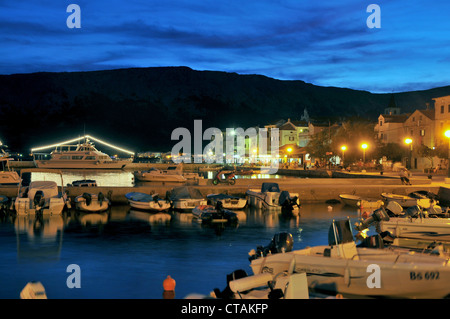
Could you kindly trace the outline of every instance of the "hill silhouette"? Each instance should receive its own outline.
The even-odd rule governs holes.
[[[195,118],[203,120],[203,130],[209,127],[221,128],[261,126],[282,118],[300,119],[305,107],[312,119],[333,121],[355,116],[376,121],[378,116],[389,104],[391,93],[379,94],[344,88],[317,86],[300,81],[282,81],[259,75],[242,75],[217,71],[198,71],[185,67],[158,67],[154,68],[134,68],[85,72],[71,72],[0,75],[0,138],[13,150],[27,151],[31,148],[80,136],[85,133],[136,151],[170,151],[177,141],[171,141],[171,132],[178,127],[186,127],[192,132]],[[426,103],[432,104],[431,98],[450,94],[450,86],[421,91],[394,93],[396,102],[403,112],[410,112],[417,108],[424,109]]]

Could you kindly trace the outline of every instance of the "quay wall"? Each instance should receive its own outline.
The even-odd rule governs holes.
[[[379,199],[381,193],[385,192],[406,195],[412,192],[420,190],[426,190],[437,194],[440,188],[439,184],[431,184],[430,182],[416,183],[412,186],[401,185],[400,180],[392,178],[388,179],[358,178],[324,179],[313,178],[295,179],[283,178],[285,179],[238,179],[235,185],[220,184],[216,186],[211,184],[211,180],[204,180],[198,185],[191,185],[198,188],[204,196],[215,193],[226,193],[231,195],[244,196],[247,189],[251,188],[260,189],[262,182],[275,182],[279,184],[281,190],[286,190],[292,193],[297,193],[302,203],[313,203],[324,202],[328,200],[339,200],[339,194],[352,194],[357,195],[371,199]],[[63,190],[67,191],[69,197],[73,198],[86,192],[93,193],[101,192],[106,195],[109,195],[112,203],[127,204],[125,194],[132,191],[154,194],[158,194],[163,198],[170,189],[184,184],[164,183],[147,183],[131,187],[116,187],[112,186],[82,187],[65,186]],[[1,187],[0,194],[10,197],[17,197],[17,187]]]

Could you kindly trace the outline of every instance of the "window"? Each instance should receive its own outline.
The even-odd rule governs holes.
[[[412,117],[412,121],[415,122],[415,117]]]
[[[441,113],[444,113],[444,105],[442,105],[441,108]]]
[[[420,136],[425,136],[425,129],[421,129],[423,130],[420,130]]]
[[[293,141],[296,139],[294,137],[290,136],[289,139],[289,141]]]
[[[380,119],[379,126],[382,126],[383,125],[383,121],[381,120]]]
[[[86,156],[86,158],[84,159],[89,160],[94,160],[97,158],[94,156]]]
[[[72,160],[79,160],[83,159],[83,156],[72,156]]]
[[[450,103],[448,106],[448,111],[450,114]]]

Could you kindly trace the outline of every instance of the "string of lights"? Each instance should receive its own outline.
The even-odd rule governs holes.
[[[99,139],[89,135],[84,135],[84,136],[74,139],[73,139],[58,143],[39,147],[33,148],[31,150],[32,154],[34,152],[41,151],[47,149],[54,148],[65,145],[80,141],[80,140],[85,139],[89,139],[107,146],[119,151],[129,154],[134,155],[134,152],[125,149],[111,144]]]

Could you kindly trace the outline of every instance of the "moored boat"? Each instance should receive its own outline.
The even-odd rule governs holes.
[[[193,216],[199,220],[203,223],[207,224],[222,223],[234,224],[238,223],[238,218],[236,213],[229,210],[222,208],[220,201],[216,206],[208,205],[202,205],[195,207],[192,211]]]
[[[206,199],[212,203],[210,204],[216,206],[219,201],[222,202],[223,208],[228,209],[235,209],[240,210],[244,208],[247,204],[247,199],[236,196],[234,196],[226,194],[209,194]]]
[[[106,210],[110,208],[110,201],[101,191],[97,194],[89,193],[86,192],[81,195],[77,196],[74,200],[76,207],[76,209],[87,212],[101,212]]]
[[[190,186],[183,186],[179,187],[175,187],[167,194],[167,198],[169,198],[172,203],[172,207],[177,210],[186,211],[192,211],[195,207],[203,205],[207,205],[207,201],[198,189]]]
[[[450,294],[450,267],[448,254],[435,255],[388,248],[380,248],[358,247],[354,241],[349,220],[337,223],[333,221],[329,231],[329,244],[296,250],[290,250],[287,245],[284,251],[280,250],[261,255],[253,252],[250,265],[254,274],[270,273],[275,274],[285,271],[299,273],[306,272],[308,277],[308,285],[311,290],[334,294],[338,293],[342,295],[383,297],[392,298],[444,298]]]
[[[61,178],[61,192],[56,182],[52,181],[33,181],[27,186],[23,186],[22,181],[19,185],[18,190],[18,195],[14,202],[14,208],[18,215],[40,213],[47,214],[61,214],[65,207],[70,208],[70,203],[64,190],[64,187],[62,173],[54,170],[37,170],[40,172],[45,172],[58,173]],[[26,172],[32,172],[36,170],[22,169],[21,171],[21,175]]]
[[[154,168],[149,169],[151,170],[142,171],[138,171],[134,172],[134,175],[137,180],[145,182],[168,182],[183,183],[187,181],[186,177],[184,177],[181,171],[171,170],[162,170]]]
[[[381,196],[384,200],[386,202],[394,201],[404,208],[406,208],[414,206],[419,205],[426,208],[433,204],[433,200],[429,198],[419,198],[413,197],[406,195],[402,195],[390,193],[382,193]]]
[[[51,158],[48,160],[34,160],[36,167],[41,168],[72,169],[122,169],[131,162],[128,160],[114,160],[108,155],[96,149],[93,143],[92,144],[87,138],[84,143],[73,145],[58,145],[56,149],[51,152]]]
[[[378,200],[364,199],[363,197],[355,195],[345,194],[340,194],[339,197],[344,204],[348,206],[359,208],[378,208],[382,206],[384,201]]]
[[[159,198],[158,194],[154,194],[152,195],[140,192],[130,192],[125,195],[126,199],[127,198],[129,205],[133,208],[141,210],[153,211],[157,212],[166,211],[171,208],[171,204],[169,200],[165,199]]]
[[[277,183],[262,183],[261,188],[249,188],[246,192],[247,197],[249,206],[253,206],[258,208],[273,209],[283,209],[283,208],[291,210],[297,213],[300,207],[300,203],[299,198],[297,193],[290,193],[286,191],[281,191]]]

